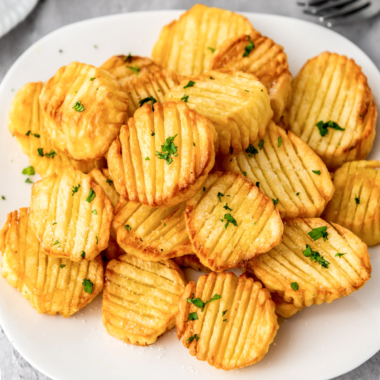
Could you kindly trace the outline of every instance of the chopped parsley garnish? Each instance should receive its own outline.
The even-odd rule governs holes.
[[[189,95],[184,94],[180,100],[186,103],[187,102],[188,102]]]
[[[340,258],[347,253],[337,253],[336,252],[335,257],[339,257]]]
[[[126,67],[133,71],[137,76],[140,70],[138,66],[137,65],[133,66],[135,67],[129,66]]]
[[[196,145],[193,141],[193,145],[195,148]]]
[[[91,211],[93,212],[92,213],[95,215],[97,215],[97,210],[95,209]]]
[[[259,189],[260,187],[260,182],[256,182],[256,185]]]
[[[205,192],[206,191],[206,187],[203,187],[203,191]]]
[[[151,105],[153,111],[154,111],[154,107],[153,105],[157,102],[155,98],[152,96],[148,96],[150,97],[147,97],[143,99],[139,102],[139,105],[140,107],[144,104],[148,102],[152,102]]]
[[[132,59],[131,53],[129,53],[127,57],[126,55],[124,62],[130,62]]]
[[[248,36],[248,40],[249,40],[248,44],[245,46],[245,50],[243,54],[243,57],[248,57],[250,53],[254,48],[255,46],[253,42],[252,41],[250,36]]]
[[[88,196],[86,200],[86,201],[90,203],[94,198],[95,198],[96,194],[93,190],[92,188],[91,188]]]
[[[31,178],[27,178],[25,182],[26,183],[32,184],[33,182],[29,179]]]
[[[194,86],[195,82],[190,80],[187,85],[183,87],[184,89]]]
[[[277,204],[279,201],[278,197],[277,199],[272,199],[273,204],[276,205],[277,205]]]
[[[324,257],[320,255],[320,253],[316,251],[313,251],[309,245],[306,245],[306,249],[302,252],[305,257],[309,257],[312,262],[313,260],[321,265],[323,267],[327,269],[330,263],[324,259]]]
[[[151,131],[151,136],[155,136],[155,132]]]
[[[291,284],[291,288],[295,291],[297,291],[299,288],[299,286],[297,282],[292,282]]]
[[[5,196],[1,196],[2,200],[6,200],[6,197]]]
[[[213,54],[215,51],[215,49],[211,47],[207,47],[207,49],[211,51]]]
[[[280,137],[282,136],[278,137],[278,147],[280,147],[282,143],[282,138]]]
[[[194,335],[190,337],[185,341],[189,341],[190,343],[195,339],[197,342],[199,339],[199,338],[198,334],[194,334]]]
[[[219,200],[220,203],[221,201],[221,197],[225,196],[224,195],[223,193],[219,192],[218,192],[217,196]]]
[[[147,160],[147,161],[151,159],[148,157],[146,157],[145,160]]]
[[[31,134],[31,130],[28,130],[26,134],[24,135],[29,136]]]
[[[322,174],[321,173],[321,171],[319,170],[312,170],[312,172],[318,175]]]
[[[313,228],[312,231],[308,232],[308,235],[315,241],[322,237],[324,241],[326,241],[328,237],[327,227],[325,226],[321,226],[323,227]]]
[[[24,169],[23,168],[22,174],[27,175],[35,175],[35,170],[33,166],[30,166],[28,167]]]
[[[38,148],[37,151],[38,151],[38,155],[42,157],[44,156],[43,149],[45,148]]]
[[[360,204],[360,197],[357,197],[355,194],[355,200],[356,204]]]
[[[130,227],[130,225],[125,225],[126,230],[129,231],[133,228]]]
[[[84,287],[84,291],[87,293],[92,294],[93,287],[93,283],[88,279],[84,279],[82,284]]]
[[[223,319],[223,322],[228,322],[228,320],[227,319]]]
[[[51,225],[56,225],[58,223],[56,222],[55,222]]]
[[[198,320],[198,317],[197,312],[192,312],[194,313],[189,313],[188,319],[185,322],[189,321]]]
[[[50,157],[54,159],[54,158],[56,154],[57,153],[53,150],[49,151],[51,152],[45,154],[45,157]]]
[[[74,110],[78,112],[82,112],[84,111],[84,107],[81,103],[81,101],[77,101],[73,107]]]
[[[78,192],[80,187],[82,186],[79,184],[76,186],[73,185],[72,194],[73,197],[74,195],[74,194]]]
[[[57,239],[53,244],[53,246],[59,244],[59,241]]]
[[[171,155],[176,156],[178,156],[177,149],[177,148],[179,148],[174,145],[174,139],[176,138],[177,134],[176,135],[172,137],[168,137],[163,145],[161,145],[162,152],[160,152],[156,151],[156,156],[160,159],[166,160],[166,161],[168,165],[172,163],[173,161]]]
[[[297,191],[296,196],[299,196],[300,192],[298,192]]]
[[[245,151],[247,154],[248,152],[249,157],[252,157],[252,155],[256,155],[258,152],[258,150],[251,144],[249,144],[249,146]],[[232,152],[231,153],[232,155]]]
[[[107,179],[106,182],[111,186],[113,183],[113,181],[109,179]]]
[[[60,267],[61,269],[65,268],[66,265],[65,264],[61,264]]]
[[[237,226],[237,222],[236,221],[232,216],[230,213],[224,215],[224,219],[227,221],[225,225],[225,228],[226,230],[229,224],[230,223],[231,223],[235,226]]]
[[[329,121],[325,123],[323,121],[319,121],[316,125],[318,128],[321,136],[324,136],[328,134],[328,128],[331,128],[335,130],[343,131],[346,129],[341,128],[336,122],[329,120],[331,121]]]
[[[40,138],[40,135],[38,134],[33,134],[34,137],[39,138]]]
[[[210,78],[211,80],[215,80],[215,77],[214,79],[211,75]]]
[[[226,310],[222,312],[222,316],[224,316],[227,312],[229,310]]]
[[[216,294],[208,301],[204,302],[199,298],[194,299],[190,298],[187,298],[187,302],[192,304],[197,307],[201,309],[202,313],[203,312],[206,305],[211,302],[217,300],[221,298],[221,296],[217,294]]]
[[[91,79],[90,77],[90,81],[92,81],[96,79],[96,77],[92,77]]]
[[[243,174],[246,178],[247,176],[247,175],[246,171],[243,171],[242,175]]]
[[[85,251],[81,251],[81,256],[83,260],[85,257]]]
[[[98,236],[94,237],[96,238],[96,245],[98,245]]]
[[[228,207],[228,203],[226,203],[224,207],[223,205],[223,208],[229,211],[232,211],[232,209]]]
[[[258,146],[261,151],[263,148],[264,142],[263,138],[259,143]]]
[[[246,92],[250,92],[249,91],[245,89],[244,91]]]

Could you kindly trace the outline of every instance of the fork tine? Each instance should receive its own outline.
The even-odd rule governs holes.
[[[363,0],[365,1],[360,0],[359,2],[356,2],[349,5],[339,10],[334,11],[322,16],[319,18],[322,22],[333,18],[351,15],[351,14],[356,13],[371,5],[371,1],[369,0]]]
[[[317,7],[306,9],[303,12],[306,14],[318,15],[332,8],[341,7],[348,5],[355,2],[359,1],[361,0],[337,0],[335,1],[331,1],[325,4],[318,7]]]

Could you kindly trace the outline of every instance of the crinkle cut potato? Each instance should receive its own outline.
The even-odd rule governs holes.
[[[112,180],[109,174],[109,173],[108,169],[103,169],[102,171],[98,169],[93,169],[92,171],[88,173],[89,176],[95,180],[97,184],[101,187],[106,195],[107,195],[111,202],[113,207],[115,207],[119,199],[119,195],[116,190]]]
[[[368,85],[366,77],[354,60],[334,53],[325,52],[311,59],[306,63],[293,81],[292,90],[292,99],[286,120],[291,131],[308,143],[313,150],[319,155],[331,171],[335,170],[348,161],[365,159],[371,151],[375,135],[375,130],[377,115],[377,110],[371,90]]]
[[[146,104],[137,110],[133,118],[128,119],[128,124],[122,127],[119,138],[114,141],[108,153],[108,161],[109,171],[119,194],[130,201],[137,202],[154,207],[160,206],[171,207],[188,199],[202,187],[215,161],[214,142],[217,136],[211,122],[191,109],[184,102],[166,102],[162,105],[156,102],[154,105]]]
[[[271,122],[262,140],[250,146],[247,150],[236,155],[226,155],[221,158],[222,170],[237,173],[243,174],[264,193],[267,197],[275,202],[280,214],[281,218],[312,217],[320,216],[334,193],[334,186],[326,166],[314,151],[303,141],[291,132],[286,133],[283,129]]]
[[[22,294],[39,313],[46,313],[52,315],[60,314],[64,317],[68,317],[77,312],[93,300],[103,290],[103,264],[100,255],[91,261],[73,262],[67,259],[51,257],[43,249],[33,231],[30,224],[30,214],[28,208],[22,208],[8,214],[6,223],[0,233],[0,249],[2,253],[2,275],[10,285],[14,287]]]
[[[128,105],[128,97],[115,77],[103,69],[77,62],[73,62],[68,65],[61,67],[53,77],[47,81],[40,95],[40,103],[45,119],[45,125],[53,144],[68,156],[77,160],[98,160],[106,154],[112,142],[117,136],[127,117]]]
[[[282,243],[271,250],[255,258],[248,263],[246,270],[260,280],[269,291],[276,294],[280,303],[277,313],[285,317],[289,317],[303,308],[315,304],[330,303],[335,300],[348,295],[362,287],[371,278],[371,265],[367,247],[358,237],[344,227],[333,223],[329,224],[320,218],[313,218],[309,219],[293,219],[284,221],[284,234]]]
[[[183,76],[187,76],[200,74],[208,68],[214,52],[227,39],[238,36],[242,34],[249,34],[255,30],[247,19],[243,16],[230,11],[217,8],[210,8],[201,4],[196,4],[189,10],[183,14],[179,19],[173,21],[162,29],[159,37],[152,51],[152,57],[154,61],[165,69],[174,72]]]
[[[257,282],[243,274],[239,278],[231,272],[217,274],[213,273],[200,277],[197,283],[191,282],[187,285],[179,300],[179,310],[176,323],[178,340],[182,338],[183,345],[188,348],[191,355],[202,361],[207,361],[211,365],[227,371],[248,366],[256,363],[262,359],[267,352],[277,332],[278,326],[274,303],[271,299],[270,292]]]
[[[219,137],[216,150],[223,154],[231,153],[236,154],[243,150],[247,149],[249,145],[262,138],[273,115],[267,90],[261,82],[253,75],[227,69],[220,69],[211,71],[183,80],[180,84],[169,91],[166,96],[166,100],[185,101],[187,105],[210,120],[214,125]]]
[[[345,164],[335,172],[334,179],[334,183],[336,190],[334,196],[327,206],[323,216],[329,222],[334,222],[350,230],[366,243],[369,247],[380,243],[380,161],[370,160],[372,161],[354,161]]]
[[[187,232],[184,212],[186,207],[186,201],[171,207],[158,207],[154,208],[140,203],[128,201],[122,198],[120,202],[123,202],[124,206],[115,216],[112,224],[112,228],[117,234],[117,242],[122,249],[129,254],[148,261],[160,261],[175,257],[182,256],[193,252],[191,243]]]
[[[160,262],[150,262],[125,254],[116,259],[109,262],[106,269],[102,309],[103,324],[109,334],[127,343],[142,346],[147,346],[156,342],[157,338],[175,326],[175,320],[178,310],[178,300],[186,285],[183,274],[177,265],[171,260]]]
[[[284,111],[290,100],[291,94],[291,86],[292,76],[290,72],[286,53],[284,51],[283,47],[275,43],[272,39],[262,36],[258,31],[254,31],[250,34],[244,34],[228,40],[223,43],[212,56],[209,66],[210,70],[222,68],[226,68],[253,74],[264,84],[268,91],[273,111],[274,111],[273,120],[277,123],[283,115]]]
[[[44,177],[53,174],[55,170],[63,166],[71,165],[86,173],[95,168],[100,168],[105,166],[105,159],[102,158],[96,161],[78,161],[70,158],[53,146],[45,129],[45,119],[39,103],[39,97],[43,87],[43,82],[30,82],[23,86],[16,94],[12,102],[11,108],[9,113],[8,124],[9,131],[15,136],[23,152],[28,156],[30,163],[34,168],[37,173]]]
[[[186,223],[194,251],[202,264],[214,271],[218,272],[239,267],[256,256],[270,250],[281,242],[283,230],[283,226],[278,210],[270,199],[261,193],[259,189],[255,186],[242,175],[232,173],[217,172],[210,174],[203,188],[187,202],[186,211]]]
[[[32,186],[30,221],[33,230],[46,252],[51,256],[67,258],[74,261],[91,260],[97,256],[101,251],[107,248],[113,216],[113,208],[109,199],[100,186],[90,177],[71,167],[67,167],[57,170],[56,174],[46,177]]]
[[[203,272],[207,273],[211,272],[211,270],[203,265],[195,254],[190,254],[178,257],[174,257],[173,260],[175,262],[182,268],[190,268],[198,272]]]

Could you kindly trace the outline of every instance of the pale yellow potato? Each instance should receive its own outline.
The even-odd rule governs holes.
[[[320,216],[334,193],[334,186],[326,166],[314,151],[304,142],[290,131],[286,133],[283,129],[271,122],[262,140],[250,146],[247,150],[236,155],[227,155],[220,158],[222,170],[242,174],[254,184],[270,199],[274,200],[282,218],[300,218]]]
[[[21,147],[23,152],[28,156],[30,163],[34,168],[37,173],[44,177],[53,174],[55,170],[63,166],[71,165],[86,173],[95,168],[101,168],[105,166],[106,162],[104,158],[94,161],[78,161],[69,157],[53,146],[49,137],[45,129],[45,120],[39,102],[39,97],[43,87],[43,82],[30,82],[23,86],[16,94],[12,102],[8,120],[8,127],[10,132],[14,135]]]
[[[244,34],[228,40],[221,45],[213,55],[208,68],[211,70],[222,68],[226,68],[253,74],[262,82],[267,89],[274,114],[273,119],[276,123],[280,120],[284,113],[286,107],[289,103],[291,95],[291,86],[292,76],[290,72],[287,57],[282,46],[275,43],[272,39],[262,36],[258,31],[254,31],[250,34]]]
[[[370,160],[372,161],[354,161],[345,164],[335,172],[334,179],[334,183],[336,191],[332,199],[327,206],[323,216],[326,221],[336,223],[350,230],[366,243],[369,247],[380,243],[380,161]]]
[[[267,352],[279,328],[275,311],[275,306],[267,289],[263,288],[261,284],[248,277],[244,274],[238,277],[231,272],[217,274],[213,273],[200,277],[197,283],[191,282],[187,285],[179,300],[179,310],[176,323],[178,340],[182,339],[183,345],[188,348],[191,355],[202,361],[207,361],[211,366],[228,371],[233,369],[242,368],[256,363],[262,359]],[[188,300],[200,299],[205,304],[203,311]],[[197,320],[190,319],[196,315]]]
[[[248,20],[243,16],[230,11],[217,8],[211,8],[201,4],[197,4],[180,16],[179,20],[175,20],[163,28],[152,52],[152,57],[154,61],[165,69],[184,76],[195,75],[202,73],[208,68],[214,52],[225,40],[244,34],[248,34],[254,31],[254,29]]]
[[[270,100],[266,89],[263,84],[252,75],[227,69],[221,69],[207,72],[203,74],[185,79],[180,84],[169,91],[165,97],[168,100],[180,101],[184,100],[188,106],[207,118],[213,123],[219,138],[216,150],[223,154],[231,153],[236,154],[243,150],[247,149],[249,145],[262,138],[269,123],[273,116],[273,112],[270,106]],[[186,87],[190,81],[195,83],[190,87]]]
[[[98,169],[93,169],[92,171],[88,173],[89,176],[95,180],[98,185],[102,188],[104,192],[108,197],[111,202],[113,207],[115,207],[119,199],[119,195],[115,188],[115,187],[112,180],[109,175],[108,169],[103,169],[102,171]]]
[[[103,264],[100,256],[90,261],[75,262],[62,258],[56,258],[48,255],[41,246],[31,227],[29,208],[22,208],[8,214],[6,223],[0,233],[0,251],[2,252],[1,273],[8,283],[19,291],[39,313],[46,313],[52,315],[60,314],[64,317],[68,317],[77,312],[93,300],[103,290]],[[86,288],[83,284],[86,280]]]
[[[366,158],[371,151],[375,135],[375,128],[377,116],[377,111],[371,90],[368,85],[367,78],[354,60],[334,53],[325,52],[311,59],[305,64],[292,83],[292,98],[288,113],[285,118],[290,130],[310,145],[313,150],[320,156],[330,170],[335,170],[347,162]],[[322,136],[316,124],[321,121],[325,123],[331,121],[337,123],[344,131],[327,128],[327,134]]]
[[[109,262],[106,269],[103,296],[102,312],[103,324],[109,334],[127,343],[142,346],[147,346],[156,342],[157,338],[175,326],[175,320],[178,310],[178,300],[186,285],[182,271],[173,261],[153,262],[144,261],[136,257],[125,254]]]
[[[137,110],[133,118],[128,119],[128,125],[123,126],[120,132],[120,136],[114,141],[108,153],[108,164],[110,174],[114,181],[116,189],[125,199],[154,207],[161,206],[174,206],[188,199],[202,187],[208,173],[214,165],[215,157],[214,143],[216,136],[213,126],[208,120],[191,109],[183,102],[171,102],[155,103],[154,106],[146,104]],[[164,150],[170,145],[170,153]]]
[[[54,145],[68,156],[77,160],[98,160],[106,154],[112,142],[117,136],[127,117],[128,105],[128,97],[115,77],[103,69],[77,62],[73,62],[68,65],[61,67],[53,77],[48,80],[42,90],[40,97],[40,103],[45,119],[45,126]]]
[[[177,263],[180,267],[185,268],[190,268],[196,271],[208,273],[212,271],[211,270],[203,265],[195,254],[189,254],[182,256],[173,258],[173,261]]]
[[[187,201],[186,212],[186,224],[194,251],[200,260],[202,264],[214,271],[218,272],[242,266],[246,262],[278,245],[282,240],[283,226],[278,210],[270,199],[261,193],[258,188],[242,175],[234,173],[215,172],[210,174],[204,186],[200,191]]]
[[[348,295],[362,287],[371,278],[371,265],[367,247],[358,237],[345,228],[333,223],[329,224],[320,218],[313,218],[309,219],[293,219],[284,221],[284,233],[282,243],[271,250],[255,258],[248,263],[246,270],[260,280],[266,288],[280,299],[276,312],[285,317],[293,315],[304,307],[308,307],[314,304],[330,303],[335,300]],[[315,228],[326,227],[327,236],[315,236],[316,240],[308,234]],[[320,256],[318,260],[309,255],[307,246],[314,252],[318,252]]]
[[[50,256],[67,258],[73,261],[92,260],[103,250],[107,248],[113,214],[113,207],[108,197],[97,183],[89,176],[71,167],[64,167],[53,174],[35,183],[32,188],[30,220],[31,226],[42,246]]]

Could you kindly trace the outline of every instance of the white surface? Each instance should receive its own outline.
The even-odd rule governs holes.
[[[370,249],[373,270],[372,278],[364,288],[349,297],[325,305],[308,308],[288,320],[280,320],[280,329],[268,353],[260,363],[242,370],[223,372],[193,358],[176,338],[175,329],[160,338],[155,345],[145,348],[127,345],[107,335],[101,320],[101,298],[99,297],[81,312],[68,319],[38,314],[19,293],[0,278],[0,323],[17,350],[37,369],[56,380],[111,379],[161,379],[174,380],[215,379],[222,380],[230,378],[264,380],[317,380],[328,379],[344,373],[363,363],[380,349],[380,309],[379,294],[380,270],[379,248]],[[174,11],[126,14],[95,19],[71,25],[58,30],[36,43],[19,58],[3,80],[0,89],[0,194],[6,196],[6,201],[0,200],[0,225],[4,224],[7,213],[17,208],[29,205],[30,188],[20,171],[30,164],[7,130],[7,115],[13,95],[27,81],[47,80],[61,66],[75,60],[99,65],[114,54],[132,54],[149,56],[153,45],[162,26],[178,16],[180,12]],[[289,57],[290,69],[294,76],[306,60],[325,50],[335,51],[353,57],[363,68],[378,103],[380,96],[380,74],[366,55],[357,47],[341,36],[321,27],[301,21],[278,16],[246,14],[258,30],[284,46]],[[370,158],[380,159],[380,139],[378,135]]]

